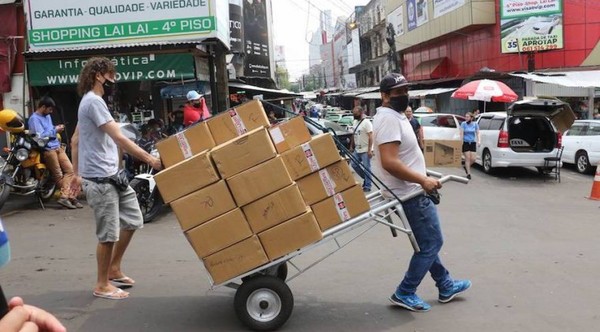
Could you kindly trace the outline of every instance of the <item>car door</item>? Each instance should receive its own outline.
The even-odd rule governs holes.
[[[479,128],[481,141],[479,146],[476,151],[476,163],[482,165],[482,151],[487,148],[488,150],[494,144],[495,144],[494,140],[497,139],[497,134],[491,133],[489,129],[490,124],[493,117],[493,115],[481,115],[477,120]]]
[[[578,149],[582,148],[582,141],[585,140],[585,136],[583,136],[586,130],[587,124],[585,123],[578,123],[576,122],[565,134],[563,138],[562,143],[564,147],[562,158],[563,162],[574,164],[575,162],[575,155]]]
[[[600,153],[600,121],[594,121],[589,123],[588,122],[588,127],[582,139],[582,142],[588,154],[589,160],[592,166],[597,165],[600,160],[598,160]]]

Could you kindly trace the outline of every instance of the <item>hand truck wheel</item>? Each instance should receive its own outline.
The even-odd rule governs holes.
[[[256,331],[273,331],[285,324],[291,315],[294,303],[292,292],[284,281],[277,277],[264,275],[258,275],[243,282],[241,286],[237,289],[234,299],[234,308],[240,321],[249,328]]]

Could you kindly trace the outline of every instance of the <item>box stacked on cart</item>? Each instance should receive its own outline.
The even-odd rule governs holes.
[[[321,239],[324,226],[335,223],[329,214],[315,210],[315,205],[326,202],[328,198],[356,184],[346,162],[342,162],[331,135],[327,134],[311,137],[302,118],[298,117],[269,128],[267,118],[261,103],[254,101],[207,120],[206,125],[216,146],[192,155],[182,153],[179,158],[184,158],[157,175],[156,180],[165,201],[170,203],[188,240],[212,277],[214,283],[219,284]],[[185,146],[178,139],[176,147]],[[321,222],[316,212],[321,214]]]

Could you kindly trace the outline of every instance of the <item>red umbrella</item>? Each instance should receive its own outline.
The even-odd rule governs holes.
[[[486,102],[515,102],[518,98],[517,94],[505,84],[501,82],[493,80],[484,79],[470,82],[462,86],[452,94],[453,98],[461,99],[478,100]]]

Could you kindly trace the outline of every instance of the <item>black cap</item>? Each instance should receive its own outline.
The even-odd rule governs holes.
[[[392,90],[393,89],[401,87],[410,85],[410,84],[403,75],[396,73],[390,73],[386,75],[385,75],[381,81],[380,84],[380,91],[382,92],[386,92],[386,93]]]

